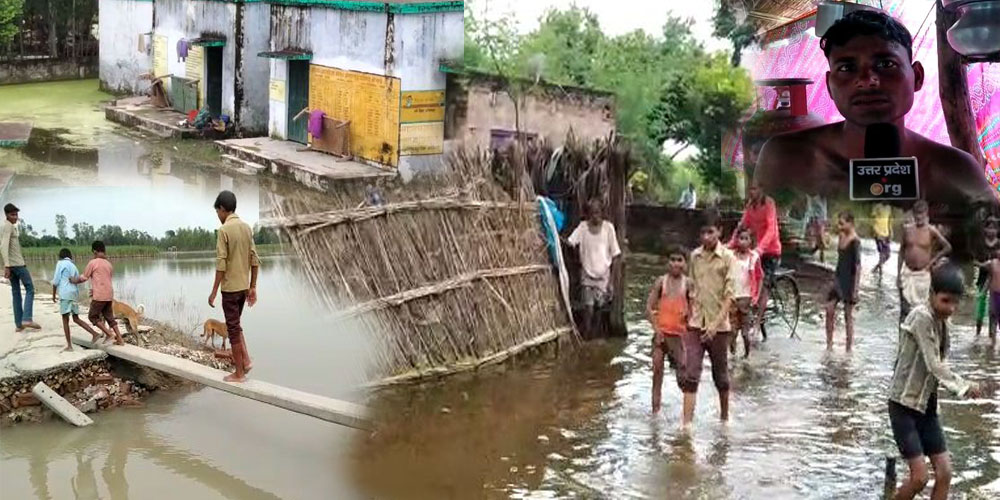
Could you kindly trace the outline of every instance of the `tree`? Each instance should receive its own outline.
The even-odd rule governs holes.
[[[661,145],[668,140],[696,146],[699,151],[693,161],[703,180],[717,188],[721,193],[732,193],[735,189],[735,172],[722,166],[721,147],[724,131],[736,125],[742,115],[751,103],[753,94],[752,84],[744,69],[731,67],[725,54],[718,53],[708,58],[688,71],[674,74],[662,89],[660,99],[649,114],[651,140]]]
[[[748,15],[742,3],[737,7],[733,5],[730,0],[717,0],[717,7],[713,19],[713,35],[720,38],[728,39],[734,45],[731,60],[732,67],[736,67],[740,65],[743,50],[758,41],[757,34],[760,28]]]
[[[96,233],[93,227],[86,223],[75,223],[71,226],[74,234],[73,241],[76,245],[88,245],[96,239]]]
[[[59,240],[60,244],[64,244],[67,241],[68,237],[66,230],[67,220],[65,216],[61,214],[57,214],[55,217],[55,221],[57,229],[57,237]]]
[[[4,47],[11,43],[20,29],[19,25],[22,18],[23,0],[0,0],[0,47]]]

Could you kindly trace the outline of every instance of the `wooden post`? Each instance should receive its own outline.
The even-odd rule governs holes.
[[[893,498],[896,492],[897,479],[896,466],[896,457],[891,455],[886,455],[884,489],[884,498],[890,500]]]
[[[977,136],[977,129],[971,103],[966,72],[960,54],[954,51],[947,41],[947,31],[957,20],[957,14],[944,9],[940,0],[936,5],[936,17],[939,83],[939,91],[942,108],[950,139],[951,145],[972,155],[981,166],[985,167],[986,161]]]

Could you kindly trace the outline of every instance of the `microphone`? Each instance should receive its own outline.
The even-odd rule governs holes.
[[[900,156],[901,152],[901,146],[899,130],[894,124],[888,123],[877,123],[868,126],[865,133],[864,154],[864,158],[895,158]]]

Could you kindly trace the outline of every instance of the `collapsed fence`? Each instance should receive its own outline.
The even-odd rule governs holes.
[[[508,155],[462,151],[450,156],[444,173],[421,176],[405,185],[385,181],[381,186],[345,180],[323,194],[303,190],[287,196],[271,193],[272,218],[261,220],[262,225],[278,228],[300,257],[306,274],[323,303],[335,312],[335,321],[350,320],[372,334],[375,344],[368,374],[378,385],[460,372],[499,361],[528,348],[560,339],[578,339],[566,299],[547,251],[533,185],[521,182],[539,167],[516,159],[527,151]],[[583,175],[584,180],[569,190],[584,200],[608,183],[608,151],[618,151],[612,142],[605,142],[605,156],[590,169],[560,168],[564,176]],[[579,144],[580,152],[593,151]]]

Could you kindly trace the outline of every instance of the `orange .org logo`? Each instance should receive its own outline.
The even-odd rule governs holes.
[[[882,184],[878,183],[873,183],[870,188],[870,191],[872,195],[876,196],[880,196],[884,192],[884,188]]]

